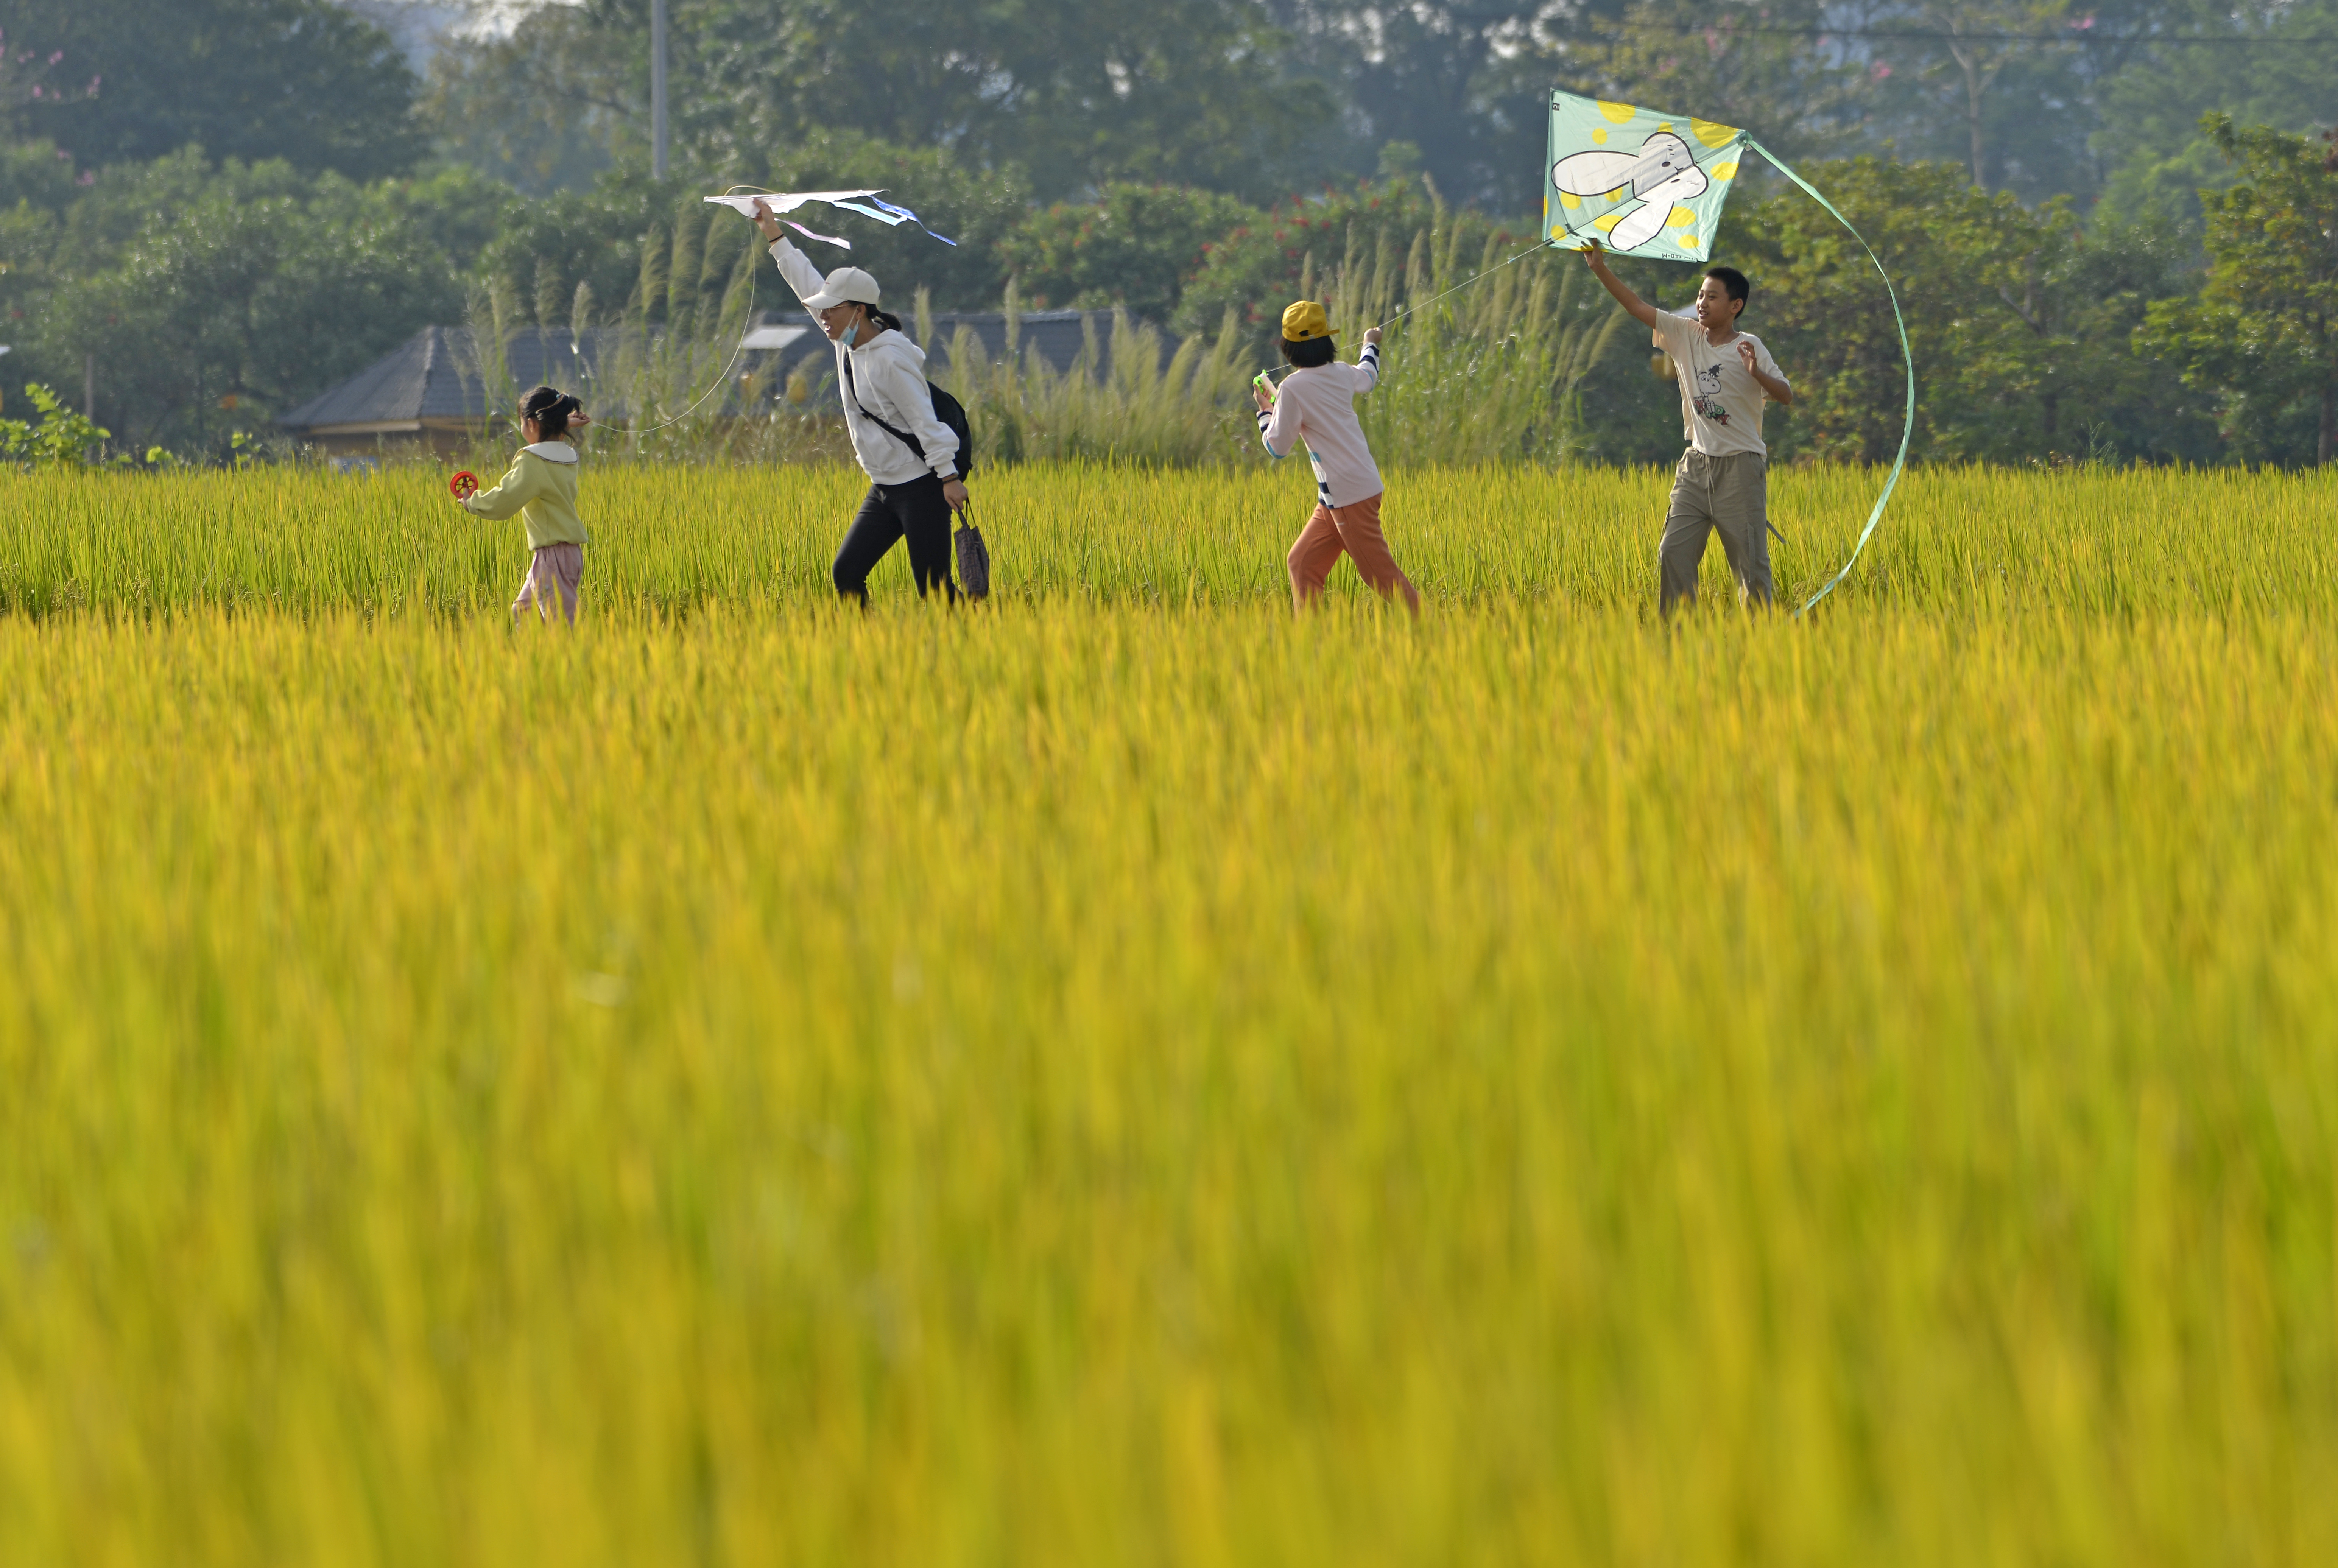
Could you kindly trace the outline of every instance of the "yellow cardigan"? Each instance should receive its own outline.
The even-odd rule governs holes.
[[[576,493],[580,458],[573,447],[557,441],[540,443],[523,448],[498,485],[463,501],[466,509],[487,520],[502,521],[517,513],[523,516],[531,550],[555,544],[586,544],[590,537],[576,511]]]

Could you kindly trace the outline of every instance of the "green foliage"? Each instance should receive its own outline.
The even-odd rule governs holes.
[[[2241,173],[2241,181],[2222,191],[2202,191],[2210,269],[2200,296],[2156,305],[2138,341],[2179,368],[2186,384],[2215,394],[2223,410],[2225,434],[2244,457],[2266,461],[2329,463],[2338,446],[2338,132],[2316,138],[2235,126],[2228,117],[2211,114],[2203,122],[2205,132]]]
[[[1489,239],[1505,245],[1518,240],[1519,232],[1474,211],[1448,212],[1429,181],[1388,178],[1310,197],[1293,195],[1203,246],[1203,261],[1183,295],[1177,320],[1186,330],[1213,324],[1231,309],[1262,348],[1274,341],[1282,309],[1294,299],[1314,297],[1317,283],[1352,256],[1370,258],[1392,246],[1400,258],[1410,253],[1416,236],[1437,228],[1440,244],[1456,244],[1472,255]]]
[[[673,44],[676,78],[693,84],[674,108],[683,154],[712,176],[751,179],[775,149],[844,129],[902,147],[947,148],[972,167],[1023,169],[1043,196],[1061,196],[1109,179],[1188,183],[1257,196],[1275,189],[1311,162],[1307,135],[1331,122],[1331,96],[1317,83],[1287,78],[1260,9],[1241,0],[1035,0],[1011,6],[937,6],[925,0],[879,0],[846,6],[818,0],[674,0]],[[585,23],[629,44],[608,55],[597,92],[604,101],[643,103],[641,39],[645,34],[649,0],[586,0]]]
[[[1602,0],[1582,6],[1503,0],[1265,0],[1264,8],[1292,38],[1292,53],[1300,68],[1331,86],[1342,114],[1337,134],[1326,138],[1324,174],[1428,175],[1456,202],[1506,212],[1527,211],[1539,197],[1548,90],[1555,84],[1582,85],[1611,46],[1589,34],[1586,24],[1612,12],[1622,0]]]
[[[24,388],[42,417],[38,425],[0,417],[0,462],[33,467],[82,468],[96,464],[111,434],[81,414],[67,408],[50,387],[35,382]]]
[[[1758,11],[1699,5],[1694,0],[1634,0],[1615,15],[1595,19],[1592,24],[1602,44],[1596,79],[1579,85],[1629,102],[1652,104],[1749,129],[1791,160],[1823,156],[1872,133],[1867,122],[1891,78],[1878,79],[1848,51],[1814,50],[1797,28],[1823,28],[1830,17],[1824,0],[1773,0]],[[1923,156],[1952,155],[1955,150],[1925,148]],[[1683,48],[1684,37],[1694,37],[1695,46]]]
[[[284,162],[211,168],[192,151],[149,165],[110,171],[69,215],[61,244],[106,258],[89,271],[57,280],[43,309],[33,355],[60,379],[93,354],[103,403],[135,446],[159,442],[200,454],[225,455],[233,434],[267,435],[271,416],[363,367],[431,319],[454,319],[461,306],[446,254],[422,225],[429,202],[394,187],[360,188],[334,174],[306,178]]]
[[[1007,275],[1005,247],[1029,211],[1033,185],[1017,164],[982,162],[968,152],[940,145],[889,142],[846,132],[817,130],[774,143],[781,151],[760,156],[732,179],[779,189],[886,187],[899,203],[915,209],[934,231],[957,241],[956,247],[942,244],[911,224],[889,228],[848,216],[834,231],[853,242],[850,254],[813,242],[803,246],[824,270],[848,264],[862,267],[878,278],[889,299],[908,302],[922,289],[943,309],[997,309]],[[767,260],[763,274],[770,298],[793,307]],[[740,230],[750,227],[733,213],[719,215]]]
[[[1988,196],[1970,185],[1969,171],[1953,163],[1895,163],[1865,158],[1803,169],[1873,244],[1900,294],[1920,387],[1912,457],[1935,461],[2010,461],[2057,456],[2213,460],[2211,433],[2163,371],[2132,355],[2127,339],[2151,301],[2179,293],[2185,286],[2170,246],[2133,235],[2086,236],[2064,202],[2027,209],[2008,193]],[[1744,326],[1767,342],[1798,390],[1793,409],[1769,411],[1775,455],[1886,462],[1899,445],[1905,374],[1889,299],[1864,252],[1836,220],[1798,191],[1730,209],[1715,255],[1745,270],[1754,284]]]
[[[1243,336],[1230,314],[1213,338],[1194,333],[1168,351],[1157,327],[1134,322],[1125,309],[1115,309],[1107,358],[1091,324],[1081,358],[1067,371],[1057,373],[1036,353],[1020,353],[1017,301],[1010,285],[1006,357],[989,364],[970,329],[961,327],[940,381],[967,408],[981,461],[987,465],[1086,459],[1179,466],[1243,462],[1262,457],[1244,396],[1251,372]],[[919,336],[926,337],[921,309]]]
[[[433,130],[441,156],[475,168],[531,197],[588,189],[623,152],[630,163],[645,167],[644,141],[633,111],[639,105],[633,93],[642,52],[640,35],[593,25],[591,14],[572,5],[537,5],[522,14],[507,34],[466,39],[461,47],[443,49],[432,61],[419,113]]]
[[[1581,407],[1582,384],[1630,321],[1569,256],[1525,249],[1527,243],[1498,231],[1467,250],[1471,227],[1456,221],[1439,205],[1431,222],[1400,250],[1392,231],[1355,230],[1349,250],[1321,291],[1350,358],[1361,351],[1365,329],[1387,321],[1382,382],[1356,409],[1376,458],[1386,464],[1561,462],[1582,456],[1586,446]]]
[[[750,225],[735,212],[705,204],[708,180],[680,176],[661,186],[631,168],[605,172],[588,191],[507,201],[478,266],[487,292],[507,302],[508,319],[561,328],[618,321],[692,328],[692,321],[711,319],[697,307],[725,293],[742,257],[753,260],[759,309],[792,309],[794,301]],[[1004,243],[1027,210],[1027,189],[1014,172],[968,169],[945,151],[898,148],[853,135],[814,136],[739,181],[758,190],[884,186],[958,245],[947,246],[911,224],[891,229],[859,218],[841,218],[854,247],[850,253],[791,235],[821,266],[858,265],[872,272],[891,297],[908,301],[922,289],[949,310],[994,308],[1005,282]],[[792,215],[824,232],[824,208]]]
[[[674,220],[704,228],[688,196],[634,173],[605,173],[591,191],[543,199],[505,199],[493,237],[482,251],[477,270],[489,299],[499,303],[508,327],[528,322],[546,327],[581,329],[606,320],[664,317],[664,281],[673,270],[665,254]],[[643,287],[644,258],[655,252],[654,288]]]
[[[422,137],[411,116],[417,82],[386,34],[330,0],[15,0],[8,9],[8,45],[64,55],[57,69],[77,92],[21,108],[22,133],[66,147],[83,167],[154,159],[192,145],[247,163],[280,159],[306,172],[332,170],[362,181],[410,169],[422,151]]]
[[[0,142],[0,211],[25,206],[54,215],[70,203],[81,190],[72,154],[45,140]]]
[[[1232,197],[1188,188],[1115,182],[1104,186],[1093,202],[1060,203],[1032,212],[1000,241],[1001,260],[1036,308],[1123,309],[1145,320],[1164,323],[1175,314],[1187,281],[1204,263],[1207,248],[1234,230],[1256,227],[1266,215]]]
[[[2235,172],[2202,123],[2202,115],[2217,111],[2241,125],[2260,124],[2292,132],[2338,122],[2338,0],[2184,0],[2161,8],[2169,33],[2245,41],[2239,46],[2180,48],[2143,44],[2090,86],[2101,123],[2090,145],[2107,171],[2099,216],[2113,222],[2165,225],[2196,240],[2205,224],[2198,191],[2228,184]]]

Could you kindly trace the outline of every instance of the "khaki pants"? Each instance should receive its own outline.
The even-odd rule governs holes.
[[[1419,593],[1394,562],[1381,532],[1379,520],[1382,494],[1335,509],[1320,504],[1288,554],[1287,565],[1296,608],[1302,611],[1321,595],[1329,572],[1342,553],[1351,557],[1361,578],[1386,600],[1400,590],[1412,613],[1419,615]]]
[[[573,625],[575,617],[582,571],[582,547],[575,544],[554,544],[535,550],[527,574],[510,609],[515,620],[532,607],[542,620],[548,621],[551,605],[556,597],[564,621]]]
[[[1713,456],[1692,449],[1685,453],[1676,472],[1659,553],[1661,610],[1667,616],[1679,602],[1695,600],[1699,568],[1712,532],[1718,531],[1739,588],[1739,602],[1768,605],[1773,599],[1766,509],[1766,457],[1754,452]]]

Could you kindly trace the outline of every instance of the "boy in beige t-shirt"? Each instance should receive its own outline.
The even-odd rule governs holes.
[[[1715,267],[1707,270],[1690,314],[1666,313],[1643,300],[1612,272],[1596,241],[1584,250],[1587,264],[1625,310],[1651,328],[1653,344],[1670,355],[1679,384],[1687,449],[1676,472],[1659,553],[1661,610],[1668,615],[1678,602],[1695,598],[1698,570],[1712,531],[1719,531],[1743,603],[1771,603],[1773,590],[1767,543],[1766,449],[1760,432],[1763,402],[1792,405],[1792,387],[1760,338],[1737,330],[1736,323],[1751,293],[1746,279],[1735,268]]]

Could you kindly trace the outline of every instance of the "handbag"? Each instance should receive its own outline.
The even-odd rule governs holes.
[[[962,592],[970,601],[980,602],[987,598],[990,587],[990,554],[980,531],[970,521],[971,500],[958,514],[958,521],[953,534],[953,542]]]

